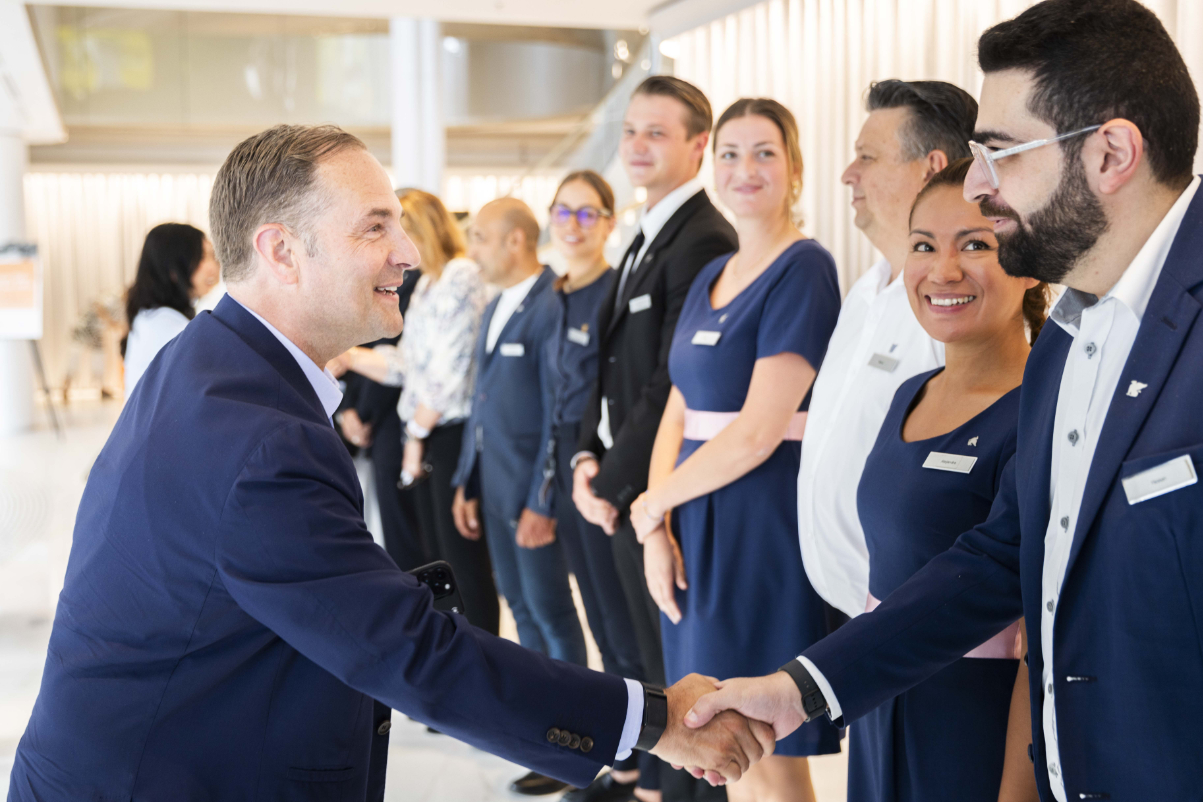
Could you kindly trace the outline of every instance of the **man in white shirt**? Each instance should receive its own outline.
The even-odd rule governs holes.
[[[951,161],[969,156],[967,143],[977,112],[977,103],[963,90],[945,82],[888,80],[872,84],[867,97],[868,115],[856,143],[856,156],[842,177],[851,188],[856,225],[884,256],[849,291],[813,389],[798,480],[799,536],[805,569],[815,590],[844,616],[853,617],[864,611],[868,596],[868,553],[857,510],[857,491],[863,469],[898,387],[908,378],[943,365],[945,349],[921,328],[912,310],[901,275],[909,249],[909,215],[915,196],[931,177]]]
[[[1003,474],[990,518],[930,563],[872,613],[855,620],[770,677],[739,681],[703,701],[699,723],[713,710],[732,708],[776,722],[779,735],[823,710],[850,721],[943,667],[1023,614],[1027,624],[1033,742],[1029,748],[1042,801],[1203,799],[1203,743],[1198,730],[1203,713],[1203,487],[1197,480],[1203,464],[1203,371],[1203,326],[1203,200],[1191,172],[1198,141],[1199,100],[1186,65],[1156,15],[1134,0],[1047,0],[983,34],[978,57],[985,77],[966,197],[980,202],[999,235],[1001,263],[1006,271],[1067,286],[1030,355],[1022,391],[1017,454]]]

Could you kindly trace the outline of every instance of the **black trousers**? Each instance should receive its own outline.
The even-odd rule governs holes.
[[[418,518],[416,500],[413,494],[399,490],[397,484],[401,469],[402,455],[402,427],[395,410],[375,424],[370,455],[386,550],[402,570],[410,570],[430,562],[432,551],[425,540]]]
[[[499,632],[500,605],[482,521],[480,540],[472,541],[461,536],[455,527],[452,512],[454,492],[451,482],[458,463],[464,423],[455,423],[436,427],[425,441],[424,461],[431,467],[429,476],[401,493],[413,495],[421,529],[434,551],[433,558],[447,561],[452,567],[464,603],[466,616],[471,624],[495,635]]]

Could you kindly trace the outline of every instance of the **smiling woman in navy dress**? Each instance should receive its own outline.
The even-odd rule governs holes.
[[[631,518],[644,547],[648,587],[663,613],[661,626],[666,672],[670,679],[695,671],[720,678],[769,672],[826,634],[823,602],[808,583],[797,544],[796,479],[800,462],[800,441],[811,387],[838,317],[840,300],[834,262],[826,249],[801,235],[790,214],[801,188],[802,162],[795,121],[789,111],[773,100],[743,99],[724,112],[715,129],[715,180],[721,200],[735,214],[740,250],[706,265],[694,281],[678,322],[668,362],[674,386],[655,441],[647,492],[632,503]],[[826,720],[806,726],[777,744],[776,752],[727,788],[730,800],[814,800],[806,755],[839,752],[839,732]],[[671,509],[671,534],[663,517]]]
[[[1006,275],[1000,266],[991,222],[962,197],[962,185],[971,160],[965,158],[936,175],[916,199],[911,216],[911,249],[903,277],[919,323],[934,339],[946,344],[946,367],[914,377],[900,386],[863,472],[858,491],[858,511],[866,536],[870,562],[870,610],[958,538],[988,517],[1004,466],[1015,452],[1020,385],[1030,346],[1024,323],[1035,337],[1044,321],[1048,285]],[[933,677],[876,709],[852,726],[849,764],[848,802],[988,802],[1036,799],[1036,790],[1025,747],[1031,736],[1026,675],[1019,664],[1025,645],[1018,622]],[[1012,695],[1019,698],[1012,716]]]

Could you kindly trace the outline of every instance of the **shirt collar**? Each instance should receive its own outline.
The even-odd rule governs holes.
[[[653,207],[649,209],[645,206],[640,223],[640,228],[644,234],[645,242],[649,244],[653,241],[670,218],[691,198],[699,192],[704,191],[704,187],[700,179],[696,176],[669,193]]]
[[[1137,321],[1141,321],[1184,217],[1200,185],[1200,178],[1196,176],[1175,202],[1120,278],[1102,300],[1114,298],[1133,312]],[[1051,319],[1073,336],[1080,326],[1082,312],[1101,300],[1095,295],[1068,287],[1050,315]]]
[[[541,271],[537,271],[530,276],[517,284],[502,290],[501,296],[505,304],[516,306],[525,298],[541,274]]]
[[[245,305],[240,304],[263,325],[286,349],[293,357],[310,383],[328,417],[332,417],[341,403],[343,396],[336,378],[327,370],[320,367],[289,339],[259,314]]]

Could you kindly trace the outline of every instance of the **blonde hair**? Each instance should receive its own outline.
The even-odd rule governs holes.
[[[414,188],[404,188],[395,192],[403,210],[402,226],[417,248],[421,258],[421,268],[438,276],[448,261],[466,254],[466,244],[463,234],[454,218],[438,197],[426,191]]]
[[[723,112],[715,126],[711,149],[717,153],[718,135],[724,125],[734,119],[752,116],[760,116],[772,122],[780,132],[786,152],[787,162],[787,170],[791,180],[790,191],[787,197],[787,206],[793,219],[794,209],[800,198],[803,184],[804,163],[799,138],[799,131],[794,115],[783,105],[777,101],[769,98],[740,98]]]

